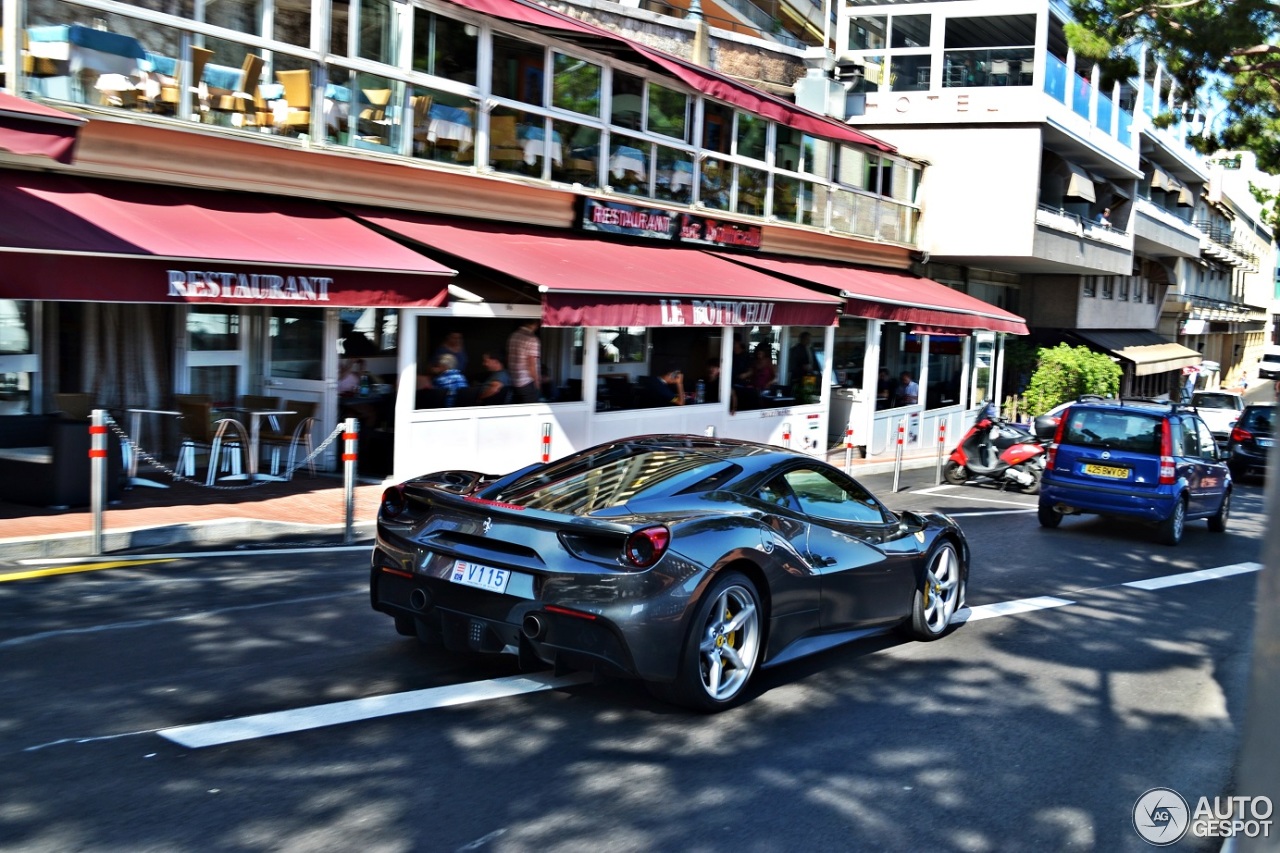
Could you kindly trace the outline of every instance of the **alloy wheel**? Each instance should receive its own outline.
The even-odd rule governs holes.
[[[754,595],[746,587],[735,584],[725,589],[718,597],[709,611],[699,648],[699,665],[702,686],[707,695],[717,701],[728,701],[744,687],[753,670],[759,654],[760,634],[760,618]]]

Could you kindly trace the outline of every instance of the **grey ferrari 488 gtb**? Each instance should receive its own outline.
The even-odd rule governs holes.
[[[970,550],[959,526],[946,516],[891,512],[859,483],[825,462],[783,448],[730,440],[678,435],[637,437],[615,441],[497,478],[465,470],[438,472],[386,489],[380,510],[371,569],[372,607],[393,617],[397,631],[451,651],[515,654],[532,668],[546,665],[640,678],[662,699],[703,710],[720,710],[741,701],[754,671],[896,626],[923,641],[947,634],[965,600]]]

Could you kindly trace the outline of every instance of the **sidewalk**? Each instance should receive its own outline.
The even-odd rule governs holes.
[[[299,476],[288,482],[266,483],[253,488],[209,488],[187,483],[174,483],[167,489],[136,487],[125,491],[121,501],[107,507],[103,514],[103,554],[118,555],[162,548],[232,548],[273,545],[280,547],[319,547],[343,543],[346,530],[343,480],[337,475]],[[0,502],[0,561],[39,558],[91,556],[93,517],[88,508],[59,511]],[[384,483],[364,480],[354,488],[353,542],[370,542]],[[893,471],[893,457],[863,459],[854,454],[850,467],[854,477]],[[937,451],[904,454],[903,469],[930,467],[936,463]],[[847,456],[843,448],[829,452],[827,461],[844,471]]]

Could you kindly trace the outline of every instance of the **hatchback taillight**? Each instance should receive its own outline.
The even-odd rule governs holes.
[[[1252,433],[1245,429],[1237,426],[1232,429],[1230,436],[1230,442],[1242,443],[1253,439]]]
[[[647,568],[655,564],[665,552],[670,542],[670,531],[666,528],[659,525],[642,529],[629,535],[625,543],[623,555],[628,563],[638,568]]]
[[[1054,436],[1052,443],[1046,450],[1046,467],[1052,470],[1055,466],[1057,449],[1062,440],[1066,422],[1066,416],[1070,410],[1066,410],[1058,418]]]
[[[1173,456],[1172,441],[1172,429],[1169,420],[1162,420],[1161,442],[1161,452],[1159,474],[1159,485],[1172,485],[1176,479],[1176,464]]]

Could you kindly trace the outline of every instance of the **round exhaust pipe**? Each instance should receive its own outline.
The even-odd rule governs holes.
[[[538,640],[545,634],[546,626],[541,617],[536,614],[531,613],[526,615],[522,623],[522,632],[527,639],[534,640]]]
[[[419,588],[411,591],[409,598],[409,603],[412,608],[419,611],[427,609],[430,605],[430,597],[425,590]]]

